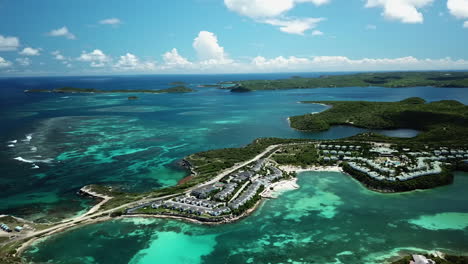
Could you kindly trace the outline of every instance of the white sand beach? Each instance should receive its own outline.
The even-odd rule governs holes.
[[[295,172],[297,173],[309,171],[321,171],[338,172],[342,172],[342,169],[338,166],[316,166],[304,167],[306,168],[295,166],[288,165],[286,166],[280,166],[279,169],[280,169],[287,172]]]

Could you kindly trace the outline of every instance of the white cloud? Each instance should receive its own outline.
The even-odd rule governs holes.
[[[447,3],[447,7],[452,15],[460,19],[468,18],[468,0],[448,0]]]
[[[217,37],[215,34],[207,31],[200,31],[198,36],[194,39],[193,46],[198,56],[199,60],[206,64],[224,64],[232,62],[225,53],[224,48],[219,45]]]
[[[62,55],[60,51],[57,50],[50,53],[54,56],[55,61],[56,60],[63,61],[67,59]]]
[[[325,34],[323,32],[318,30],[314,30],[312,33],[313,36],[321,36]]]
[[[465,21],[463,25],[464,28],[468,28],[468,21]]]
[[[11,62],[6,60],[2,57],[0,57],[0,68],[6,68],[11,66],[12,64]]]
[[[29,56],[36,56],[40,55],[40,49],[36,49],[29,47],[24,48],[21,52],[19,52],[20,55]]]
[[[18,38],[16,37],[6,37],[2,35],[0,35],[0,51],[10,51],[15,50],[19,47],[20,43]]]
[[[291,72],[298,71],[362,71],[393,70],[439,70],[462,69],[468,68],[468,60],[454,60],[450,58],[436,59],[419,59],[412,56],[397,58],[374,58],[352,59],[345,56],[319,56],[304,58],[294,57],[294,56],[286,58],[281,56],[270,60],[260,56],[255,58],[251,62],[251,71],[272,72],[276,72],[287,71]]]
[[[377,28],[377,26],[372,24],[368,24],[367,26],[366,24],[366,29],[369,30],[376,30]]]
[[[110,25],[117,25],[122,24],[121,20],[117,18],[109,18],[107,19],[101,20],[100,19],[99,24]]]
[[[383,8],[382,16],[390,20],[395,20],[399,21],[403,23],[422,23],[424,19],[423,14],[418,10],[432,3],[435,0],[367,0],[365,7],[368,8],[374,8],[379,7]]]
[[[147,71],[156,69],[155,63],[153,62],[142,62],[138,57],[133,54],[129,53],[128,53],[123,56],[122,57],[121,55],[119,60],[114,66],[115,70],[130,71]]]
[[[321,18],[291,18],[283,15],[288,11],[294,8],[297,3],[312,3],[316,5],[322,5],[330,2],[330,0],[251,0],[223,0],[227,8],[243,16],[249,17],[260,23],[264,23],[279,27],[280,31],[291,34],[296,34],[303,35],[305,31],[316,27],[316,24],[325,19]]]
[[[76,39],[76,36],[70,32],[69,32],[68,28],[64,26],[64,27],[50,31],[48,34],[50,36],[57,37],[61,37],[61,36],[65,37],[69,39]]]
[[[318,6],[325,4],[330,2],[330,0],[224,0],[225,5],[231,10],[241,15],[246,16],[252,18],[270,18],[279,16],[294,8],[297,3],[312,3]]]
[[[18,63],[19,64],[22,66],[27,66],[31,65],[32,61],[30,58],[17,58],[16,60]]]
[[[308,30],[316,27],[319,22],[325,20],[322,18],[304,18],[302,19],[270,19],[264,20],[264,23],[270,24],[275,26],[279,26],[280,31],[287,33],[292,34],[304,35],[304,32]]]
[[[105,54],[100,50],[96,49],[91,52],[87,54],[84,50],[82,53],[77,59],[77,60],[85,62],[90,62],[90,66],[93,67],[103,67],[107,64],[106,63],[110,61],[110,57]]]
[[[181,56],[178,52],[176,48],[171,49],[173,50],[167,52],[163,54],[163,59],[166,65],[171,66],[180,66],[193,64],[190,62],[185,58]]]

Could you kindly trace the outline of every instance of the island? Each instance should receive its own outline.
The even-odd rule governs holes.
[[[294,76],[288,79],[272,80],[255,80],[235,81],[233,86],[221,87],[225,89],[229,89],[233,92],[246,92],[260,90],[304,89],[305,88],[325,88],[348,87],[366,87],[373,86],[395,88],[413,87],[422,86],[445,87],[454,87],[459,88],[468,87],[468,72],[434,72],[388,72],[366,73],[351,74],[331,75],[324,75],[314,78],[302,78],[298,76]]]
[[[175,186],[142,193],[128,193],[102,185],[88,185],[79,190],[78,194],[93,197],[100,201],[87,212],[81,215],[55,223],[40,224],[9,216],[0,216],[0,223],[7,235],[0,238],[0,263],[21,263],[21,253],[36,240],[83,225],[119,218],[142,217],[171,218],[200,224],[217,225],[237,221],[249,215],[263,202],[277,197],[276,190],[297,189],[297,173],[303,171],[341,171],[371,190],[384,193],[401,192],[433,188],[453,183],[453,170],[468,171],[468,143],[466,137],[467,106],[455,101],[444,101],[428,103],[419,98],[409,98],[399,102],[307,102],[312,103],[324,103],[331,106],[327,111],[301,118],[291,118],[291,126],[304,130],[325,129],[336,124],[345,124],[365,127],[406,128],[411,119],[424,132],[414,138],[398,138],[388,137],[369,132],[342,139],[328,140],[260,138],[243,147],[212,150],[191,154],[179,163],[189,171],[189,175]]]
[[[327,110],[322,112],[289,117],[291,127],[303,131],[321,131],[329,129],[332,125],[347,125],[370,129],[392,129],[403,128],[414,129],[422,131],[416,138],[410,140],[414,142],[440,142],[462,144],[468,143],[468,138],[461,135],[468,135],[468,106],[454,100],[446,100],[427,103],[424,99],[413,97],[397,102],[391,102],[337,101],[307,101],[301,103],[312,104],[320,104],[330,106]]]
[[[32,89],[23,91],[26,93],[80,93],[99,94],[122,93],[147,93],[151,94],[172,93],[185,93],[194,92],[196,91],[185,86],[176,86],[171,88],[155,90],[143,89],[134,89],[106,90],[102,90],[91,88],[85,88],[65,87],[54,89]]]

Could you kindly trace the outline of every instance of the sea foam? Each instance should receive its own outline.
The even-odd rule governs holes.
[[[24,142],[30,142],[32,138],[32,134],[27,134],[25,139],[21,140]]]
[[[17,157],[13,159],[16,160],[27,163],[48,163],[52,162],[53,159],[48,158],[48,159],[41,160],[31,159],[25,159],[22,157]]]

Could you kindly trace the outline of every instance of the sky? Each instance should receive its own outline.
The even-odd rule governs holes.
[[[434,70],[468,70],[468,0],[153,0],[86,0],[74,1],[52,0],[0,0],[0,76],[45,76],[129,74],[185,74],[291,72]]]

